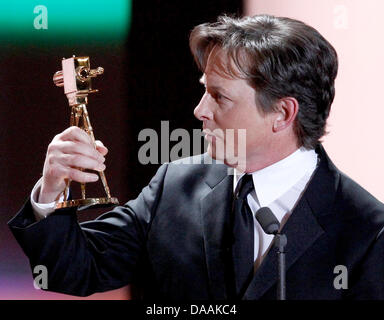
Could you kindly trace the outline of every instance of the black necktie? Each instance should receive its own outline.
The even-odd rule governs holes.
[[[236,189],[233,207],[233,233],[234,241],[232,247],[232,256],[234,268],[236,296],[241,298],[253,274],[254,258],[254,225],[252,212],[247,202],[247,195],[254,189],[252,175],[244,175],[240,180]]]

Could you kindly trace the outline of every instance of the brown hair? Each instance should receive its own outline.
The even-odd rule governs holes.
[[[222,49],[228,56],[230,62],[226,67],[227,73],[232,76],[246,79],[255,89],[258,93],[256,102],[264,112],[274,112],[274,102],[284,97],[293,97],[299,102],[299,109],[294,128],[299,144],[309,149],[314,148],[325,133],[326,123],[335,94],[334,81],[337,74],[338,64],[337,53],[330,43],[322,37],[318,31],[302,22],[289,18],[266,15],[258,15],[253,17],[235,18],[221,15],[215,23],[206,23],[196,26],[190,34],[190,47],[195,60],[200,70],[204,72],[209,55],[215,46]]]

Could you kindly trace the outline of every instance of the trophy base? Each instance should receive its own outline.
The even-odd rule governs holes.
[[[78,211],[84,210],[89,208],[110,207],[108,206],[118,205],[119,203],[118,199],[113,197],[109,198],[107,197],[103,197],[105,198],[90,198],[73,200],[69,200],[61,202],[56,204],[55,209],[59,209],[68,208],[78,207]]]

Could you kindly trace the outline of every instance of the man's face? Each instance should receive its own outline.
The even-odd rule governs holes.
[[[217,54],[211,54],[208,60],[207,66],[203,76],[200,81],[204,84],[206,90],[200,102],[194,111],[194,115],[203,122],[203,129],[205,137],[208,142],[208,152],[212,158],[224,161],[228,165],[245,169],[251,166],[250,162],[255,161],[259,161],[258,158],[263,157],[271,146],[271,141],[274,113],[262,114],[256,104],[256,91],[243,79],[235,79],[222,73],[217,72],[223,63],[217,63],[222,59],[227,59],[225,54],[219,51]],[[246,140],[242,134],[245,133],[239,129],[245,130],[246,136]]]

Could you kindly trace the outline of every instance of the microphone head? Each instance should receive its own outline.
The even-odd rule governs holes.
[[[277,234],[280,226],[279,222],[271,210],[267,207],[261,207],[256,213],[256,218],[263,230],[266,234]]]

